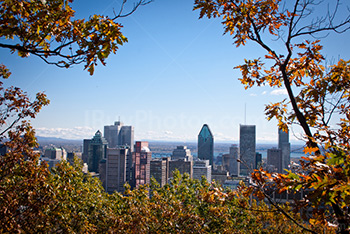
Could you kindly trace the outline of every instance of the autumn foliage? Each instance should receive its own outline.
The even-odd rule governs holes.
[[[39,57],[45,61],[46,63],[68,68],[74,64],[84,63],[91,75],[94,73],[94,68],[99,61],[105,66],[105,59],[112,53],[116,53],[118,47],[127,41],[126,37],[121,33],[122,25],[114,21],[123,15],[119,14],[111,18],[104,16],[94,15],[87,19],[74,19],[75,12],[70,5],[74,0],[24,1],[20,0],[0,1],[0,37],[13,40],[0,43],[0,47],[10,49],[12,53],[17,52],[20,57],[26,57],[31,54]],[[141,0],[140,4],[146,3]]]
[[[246,88],[263,85],[286,88],[289,99],[266,105],[267,119],[277,118],[280,129],[286,130],[298,122],[304,131],[306,145],[304,150],[307,155],[301,162],[301,170],[280,174],[259,170],[252,172],[253,185],[240,184],[238,191],[225,190],[216,184],[191,179],[176,172],[170,183],[161,188],[153,181],[151,185],[132,190],[127,185],[125,194],[116,193],[106,194],[98,180],[82,173],[81,163],[77,158],[73,166],[64,160],[51,171],[45,163],[39,163],[39,155],[32,149],[38,146],[34,130],[28,120],[35,117],[42,107],[50,103],[44,94],[39,92],[32,101],[25,92],[16,87],[4,88],[0,82],[0,141],[8,149],[0,158],[0,233],[7,233],[182,233],[303,233],[307,231],[314,233],[348,233],[350,220],[348,212],[350,191],[349,183],[350,169],[349,163],[350,97],[349,61],[341,60],[326,67],[320,39],[313,39],[320,33],[336,32],[341,33],[348,29],[349,17],[336,22],[335,18],[340,2],[336,1],[334,10],[314,21],[301,22],[310,16],[321,3],[311,0],[296,0],[286,5],[282,0],[195,0],[195,9],[200,9],[200,17],[221,17],[225,32],[231,35],[236,46],[244,46],[249,40],[258,43],[266,52],[264,58],[246,59],[242,65],[235,66],[242,72],[241,82]],[[91,75],[99,61],[104,66],[106,58],[128,40],[121,33],[122,26],[116,20],[131,14],[140,6],[150,1],[139,0],[129,13],[120,12],[112,17],[94,15],[87,19],[75,19],[71,6],[72,0],[47,0],[37,1],[1,0],[0,5],[0,48],[6,48],[22,57],[37,56],[47,63],[67,68],[74,64],[84,63]],[[274,201],[270,195],[271,189],[278,192],[306,191],[306,197],[291,203],[280,204]],[[278,41],[283,41],[286,53],[277,53],[264,38],[266,34]],[[12,75],[5,65],[0,64],[0,77],[6,79]],[[310,211],[311,216],[305,216],[304,210]],[[335,128],[331,122],[337,118]]]
[[[350,85],[349,72],[350,62],[342,59],[328,66],[329,62],[322,53],[322,39],[330,33],[339,34],[346,32],[350,25],[348,6],[346,1],[331,1],[297,0],[293,1],[273,0],[196,0],[194,8],[200,10],[200,17],[215,18],[221,18],[225,33],[230,34],[236,46],[243,46],[250,42],[257,43],[266,52],[263,58],[245,59],[244,64],[234,67],[241,71],[242,76],[240,80],[246,89],[255,86],[267,85],[272,87],[285,88],[288,94],[288,99],[266,105],[265,112],[268,120],[277,119],[279,128],[287,131],[296,124],[302,127],[306,144],[304,151],[306,155],[301,162],[301,170],[295,171],[289,171],[285,174],[272,174],[262,170],[256,171],[251,175],[256,185],[249,190],[259,197],[266,199],[275,207],[280,206],[267,195],[267,188],[271,189],[271,183],[275,191],[282,192],[290,192],[302,190],[307,193],[304,199],[295,203],[297,211],[307,208],[313,215],[307,219],[311,225],[334,226],[338,228],[338,233],[349,233],[350,228],[349,205],[349,170],[350,150],[349,146],[350,114]],[[325,11],[325,15],[318,15],[318,11]],[[316,232],[305,228],[308,232]]]
[[[171,182],[161,188],[154,181],[150,187],[145,186],[131,191],[127,185],[125,194],[116,193],[110,194],[105,193],[98,179],[82,173],[80,164],[77,160],[73,166],[66,162],[62,162],[50,173],[46,170],[30,169],[34,172],[41,172],[40,181],[31,180],[32,187],[19,187],[15,190],[20,193],[19,195],[9,194],[17,204],[22,204],[19,208],[6,212],[2,211],[0,222],[0,232],[9,232],[80,233],[84,232],[93,233],[112,233],[116,232],[127,233],[277,233],[302,233],[303,230],[286,218],[277,210],[268,206],[264,203],[249,202],[249,198],[242,196],[240,192],[234,191],[225,191],[219,186],[211,184],[204,180],[200,181],[190,179],[186,174],[182,176],[177,172]],[[286,206],[285,210],[300,222],[300,217],[289,212]],[[7,204],[4,208],[17,206]],[[323,227],[315,230],[323,231]],[[28,179],[27,174],[22,175]],[[14,188],[8,186],[9,190]],[[3,197],[0,201],[4,201]]]

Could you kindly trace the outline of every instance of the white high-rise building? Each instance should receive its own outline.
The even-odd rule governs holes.
[[[211,180],[211,175],[212,167],[209,163],[209,160],[202,160],[198,159],[194,161],[193,162],[193,179],[196,179],[201,180],[202,176],[204,176],[210,184]]]

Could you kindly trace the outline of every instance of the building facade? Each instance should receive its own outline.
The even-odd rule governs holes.
[[[67,153],[65,149],[61,147],[53,147],[53,146],[45,149],[44,153],[44,157],[49,159],[66,160],[67,156]]]
[[[187,149],[187,146],[177,146],[177,148],[173,150],[173,152],[171,158],[173,160],[182,159],[180,160],[191,161],[193,160],[193,157],[191,153],[190,149]]]
[[[120,146],[127,146],[129,147],[131,151],[133,151],[134,143],[134,130],[133,126],[124,126],[122,122],[118,121],[117,121],[113,124],[115,125],[104,126],[104,136],[108,143],[108,147],[111,148],[116,148]]]
[[[152,156],[152,154],[148,146],[148,142],[144,141],[137,141],[135,144],[134,151],[132,154],[132,169],[133,173],[132,180],[133,180],[131,184],[134,189],[140,185],[149,184],[150,182],[150,164]]]
[[[210,163],[209,165],[209,160],[202,160],[198,159],[193,161],[193,179],[196,179],[201,180],[203,175],[204,176],[210,184],[211,181],[211,175],[212,169]]]
[[[150,165],[150,174],[151,178],[153,177],[162,188],[168,181],[168,176],[169,178],[168,172],[169,162],[170,161],[165,158],[158,158],[160,159],[155,159],[151,160]]]
[[[95,135],[91,140],[88,147],[88,168],[90,172],[94,172],[99,173],[99,163],[101,160],[106,158],[107,150],[107,146],[108,144],[106,140],[102,135],[102,133],[98,130],[95,134]]]
[[[267,167],[268,171],[282,173],[283,168],[282,166],[283,162],[282,157],[282,151],[281,149],[273,148],[267,150]]]
[[[198,158],[202,160],[209,160],[210,165],[213,167],[214,147],[214,139],[213,135],[210,130],[207,124],[204,124],[198,136]]]
[[[239,153],[240,157],[239,168],[239,175],[242,176],[249,176],[253,169],[256,169],[256,126],[254,125],[240,125],[240,132]]]
[[[229,172],[230,175],[234,176],[238,176],[238,161],[237,161],[239,158],[239,149],[237,145],[231,145],[231,147],[229,149],[229,154],[224,154],[222,157],[222,164],[225,170]]]
[[[289,141],[289,131],[285,132],[283,130],[279,129],[278,132],[278,148],[281,149],[282,157],[282,167],[283,169],[287,169],[289,168],[290,160],[290,149],[291,147]]]
[[[182,174],[187,173],[191,179],[193,176],[193,161],[187,161],[179,159],[177,160],[171,160],[169,163],[169,177],[172,178],[173,176],[174,171],[177,170]]]
[[[84,139],[83,142],[82,157],[82,159],[84,163],[88,163],[88,159],[89,155],[88,156],[89,147],[91,140],[92,139]]]
[[[105,184],[105,188],[106,192],[111,193],[115,191],[122,192],[120,193],[124,192],[124,186],[127,181],[127,172],[128,168],[127,167],[128,155],[130,154],[130,150],[129,149],[125,147],[120,147],[122,148],[108,148],[107,150],[107,154],[105,166],[106,167]]]
[[[256,160],[255,158],[256,165],[256,169],[260,169],[258,168],[262,167],[262,154],[258,152],[256,152]]]

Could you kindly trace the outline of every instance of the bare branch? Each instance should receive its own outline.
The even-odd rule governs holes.
[[[140,0],[134,4],[133,8],[129,12],[124,14],[123,12],[125,5],[126,4],[128,0],[123,0],[123,1],[118,14],[116,15],[114,12],[115,16],[115,17],[111,19],[114,20],[118,18],[123,18],[128,16],[132,14],[141,6],[147,5],[148,4],[154,1],[152,0]]]
[[[297,31],[297,25],[301,19],[306,19],[309,15],[315,11],[314,6],[319,5],[322,1],[316,3],[311,0],[309,0],[297,5],[302,8],[296,12],[299,16],[299,17],[296,23],[293,27],[293,33],[290,38],[293,38],[305,35],[316,36],[316,34],[324,32],[328,32],[332,31],[338,33],[343,33],[350,29],[350,15],[347,15],[344,20],[340,21],[339,23],[335,23],[335,17],[338,13],[340,2],[339,0],[334,1],[334,9],[332,13],[329,9],[329,4],[328,6],[328,10],[326,15],[322,17],[318,17],[314,19],[312,19],[310,23],[306,25],[301,27]]]
[[[295,224],[304,230],[314,234],[318,234],[316,232],[302,225],[296,220],[292,217],[282,208],[275,202],[273,200],[269,194],[268,195],[260,181],[257,181],[258,184],[255,187],[260,190],[259,191],[263,193],[264,197],[268,200],[270,204],[274,207],[281,213]]]

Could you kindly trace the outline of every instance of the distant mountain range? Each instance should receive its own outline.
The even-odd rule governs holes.
[[[169,153],[178,146],[183,145],[187,146],[195,154],[197,150],[197,142],[181,142],[159,141],[153,141],[149,140],[150,149],[156,153],[163,152],[167,152]],[[47,137],[37,136],[38,141],[41,146],[50,145],[61,146],[73,149],[80,149],[83,143],[83,139],[79,140],[67,139],[58,138],[54,137]],[[234,144],[238,145],[237,142],[230,143],[226,143],[214,142],[214,150],[217,154],[220,153],[225,153],[229,151],[230,145]],[[277,147],[277,143],[275,144],[263,144],[257,143],[256,148],[257,152],[266,152],[266,150],[270,148]],[[303,146],[300,144],[292,144],[291,151],[294,152],[302,152]]]
[[[82,145],[83,140],[64,139],[60,138],[52,137],[48,137],[36,136],[37,139],[39,143],[49,143],[53,144],[58,143],[75,143],[73,144],[81,143]]]

